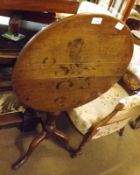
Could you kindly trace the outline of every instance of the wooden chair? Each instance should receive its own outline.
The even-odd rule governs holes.
[[[134,46],[134,53],[131,61],[126,72],[123,77],[123,84],[129,93],[130,94],[134,94],[138,92],[140,88],[140,74],[139,70],[140,62],[140,56],[139,58],[140,52],[140,30],[139,32],[140,24],[140,15],[138,10],[139,2],[140,1],[136,1],[135,8],[136,10],[131,11],[131,13],[126,23],[132,31],[133,36],[135,45]],[[137,117],[136,119],[130,122],[130,126],[134,129],[135,129],[139,128],[140,118],[140,117]]]
[[[132,8],[133,8],[136,1],[137,0],[124,0],[126,1],[119,0],[115,1],[117,0],[91,0],[91,2],[93,2],[97,4],[101,5],[107,9],[117,17],[121,19],[122,21],[126,21],[129,15]]]
[[[117,107],[121,104],[117,104],[119,99],[117,99],[112,97],[115,97],[115,91],[119,94],[122,94],[121,93],[121,88],[123,88],[116,85],[116,86],[111,89],[106,93],[97,99],[84,105],[70,111],[68,113],[72,121],[78,130],[83,134],[85,134],[82,141],[77,149],[74,153],[74,156],[80,151],[87,141],[88,141],[92,138],[95,139],[109,134],[120,129],[133,117],[139,116],[139,109],[133,109],[133,104],[131,109],[127,111],[123,110]],[[138,74],[139,76],[139,47],[135,45],[134,46],[134,52],[132,60],[130,64],[126,73],[123,78],[127,83],[127,87],[132,85],[132,88],[127,89],[130,95],[130,90],[135,89],[136,91],[139,87]],[[139,96],[135,95],[134,99],[130,97],[125,98],[129,101],[129,98],[134,100],[130,100],[130,104],[134,102],[135,96],[139,101]],[[133,79],[132,78],[132,69],[133,71]],[[111,115],[109,110],[113,110],[112,111]],[[107,110],[109,115],[107,117]],[[131,81],[130,83],[129,79],[133,80]],[[116,104],[112,102],[116,101]],[[133,126],[137,124],[133,123]],[[112,107],[110,107],[110,102],[111,104]],[[118,95],[118,98],[120,98],[120,96]],[[117,106],[115,109],[115,104]],[[93,9],[89,9],[91,10],[90,13]],[[84,11],[83,9],[80,11]],[[112,93],[110,92],[114,92],[114,94]],[[128,3],[132,3],[132,0],[131,2]],[[139,119],[138,117],[137,122]],[[107,97],[109,96],[110,98]]]
[[[82,148],[88,141],[99,138],[120,130],[133,118],[131,117],[135,117],[139,116],[140,112],[140,93],[130,96],[129,95],[125,89],[121,86],[117,84],[114,85],[114,86],[105,93],[96,99],[86,104],[76,108],[69,111],[68,110],[68,114],[72,122],[78,131],[84,135],[83,139],[76,150],[74,151],[72,156],[75,156],[81,152]]]
[[[124,87],[128,92],[128,93],[132,95],[133,92],[139,90],[140,86],[140,81],[139,64],[140,60],[139,58],[140,50],[138,45],[140,45],[140,42],[134,36],[134,42],[136,43],[134,46],[134,53],[132,59],[132,60],[126,71],[126,72],[123,77],[123,84],[122,84]],[[130,28],[131,29],[135,29],[139,27],[140,19],[140,15],[135,11],[133,10],[132,12],[131,10],[135,2],[133,1],[127,1],[127,4],[123,3],[127,6],[124,9],[123,5],[124,6],[122,2],[119,8],[120,9],[119,12],[122,12],[122,16],[121,19],[124,20],[125,20],[127,24]],[[139,117],[133,122],[131,122],[131,126],[134,128],[140,127],[139,126],[140,117]],[[109,3],[108,1],[108,6],[105,8],[111,11],[111,7],[115,8],[116,4],[115,3],[116,2],[115,0],[113,5],[113,3],[111,0]],[[102,4],[100,3],[104,1],[96,1],[96,3]],[[128,12],[130,12],[131,11],[129,18],[128,16]],[[94,10],[90,8],[90,12],[94,11]],[[128,18],[128,20],[126,21],[126,15]],[[84,8],[82,8],[81,11],[84,11]],[[85,7],[85,12],[88,11]],[[120,10],[123,9],[124,11]],[[116,16],[119,17],[119,15]]]
[[[140,76],[139,67],[140,59],[139,54],[140,56],[140,38],[138,38],[138,33],[140,36],[139,26],[140,28],[140,15],[137,10],[133,10],[130,15],[127,21],[127,24],[132,31],[134,42],[134,51],[132,59],[128,68],[124,76],[123,77],[123,81],[127,89],[132,92],[133,91],[137,91],[140,87]],[[139,2],[140,1],[136,1],[136,6]]]
[[[110,123],[110,119],[102,125],[102,121],[101,119],[102,117],[104,118],[105,117],[105,122],[107,117],[106,117],[108,105],[110,108],[109,110],[113,110],[110,106],[109,104],[116,100],[116,104],[118,99],[114,99],[113,101],[114,93],[110,95],[111,91],[110,93],[111,90],[114,91],[116,90],[114,86],[108,93],[109,95],[106,94],[102,96],[96,100],[85,105],[79,107],[69,112],[69,114],[73,122],[76,127],[81,133],[85,134],[82,141],[74,154],[76,155],[81,149],[85,143],[91,139],[93,136],[93,138],[97,138],[108,134],[120,129],[129,121],[132,116],[138,116],[139,112],[139,109],[137,112],[134,110],[126,111],[128,112],[124,114],[123,112],[119,114],[118,121]],[[131,6],[132,1],[128,1],[128,4],[126,5],[126,9],[124,10],[126,14],[123,13],[122,20],[126,20],[124,16],[125,16],[129,10],[130,13],[130,9],[128,10],[127,8]],[[98,128],[98,124],[102,126],[104,126],[102,131],[102,129],[98,133],[98,129],[96,127],[96,123]],[[81,7],[80,12],[84,12],[88,12],[87,5],[86,6],[85,11],[84,11],[84,7]],[[111,114],[112,116],[111,120],[115,118],[117,119],[116,112],[114,115],[114,110]],[[107,100],[106,102],[104,101],[108,96],[112,97],[112,98]],[[120,94],[121,94],[119,87],[118,86],[117,93]],[[95,11],[91,8],[89,8],[89,9],[90,14],[93,10],[93,12]],[[107,9],[109,9],[111,6],[111,0],[110,3]],[[137,54],[135,50],[136,50],[136,46],[134,50],[134,54]],[[128,116],[128,113],[130,113],[129,114],[129,118]],[[102,102],[102,98],[104,99]],[[120,120],[119,118],[120,116],[121,118]],[[126,120],[126,118],[127,116],[128,118]],[[119,111],[118,109],[117,113]],[[110,111],[108,112],[109,114],[110,112]],[[133,113],[130,112],[134,111],[133,112]],[[97,8],[96,11],[98,10]],[[131,63],[130,66],[132,63],[131,61]],[[89,114],[89,119],[88,117]],[[97,118],[100,117],[101,117],[101,118]],[[107,108],[106,106],[107,104]],[[104,109],[103,107],[104,105]],[[94,115],[95,113],[95,117]]]
[[[140,86],[140,73],[139,69],[140,63],[140,56],[139,58],[140,52],[140,45],[136,45],[140,43],[137,42],[138,43],[134,45],[134,53],[131,61],[129,65],[127,70],[122,79],[123,83],[123,84],[129,92],[130,94],[134,94],[138,92],[139,92]],[[135,129],[139,128],[140,122],[140,117],[137,117],[137,118],[130,122],[130,126],[134,129]],[[136,41],[139,40],[135,38]]]
[[[125,82],[127,90],[131,90],[133,91],[139,89],[139,72],[138,68],[139,60],[139,49],[140,41],[134,37],[134,44],[135,42],[134,48],[134,52],[131,63],[130,64],[124,76],[123,77],[123,81]],[[86,2],[85,5],[83,2],[83,6],[79,7],[79,13],[94,13],[94,10],[95,8],[96,10],[95,12],[106,13],[108,14],[106,10],[105,12],[104,9],[100,8],[98,10],[98,6],[95,6],[94,4]],[[125,8],[122,8],[124,2],[124,0],[122,4],[121,2],[121,8],[124,9],[125,9],[122,14],[122,20],[126,20],[125,17],[126,16],[128,15],[128,11],[130,12],[135,2],[133,1],[127,1]],[[132,18],[134,19],[134,17],[137,21],[140,20],[140,16],[134,11],[132,11],[131,16],[130,14],[129,19]],[[106,9],[110,9],[112,6],[115,7],[115,3],[116,1],[111,1],[107,1],[104,6],[106,7],[106,3],[108,5]],[[101,1],[94,1],[95,3],[99,4],[103,1],[99,0]],[[114,16],[111,12],[110,15]],[[130,29],[133,26],[129,26]],[[129,23],[130,22],[126,23],[129,24]],[[113,2],[114,2],[114,6],[113,3]]]

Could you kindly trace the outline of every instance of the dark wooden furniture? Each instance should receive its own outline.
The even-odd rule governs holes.
[[[0,9],[11,10],[19,10],[19,9],[23,11],[36,11],[40,12],[44,11],[51,12],[68,13],[76,13],[77,9],[79,5],[79,2],[76,0],[38,0],[40,1],[33,0],[27,1],[29,0],[14,0],[14,2],[10,0],[0,0]]]
[[[62,20],[50,26],[37,34],[24,48],[21,52],[14,68],[13,77],[13,82],[14,90],[22,103],[36,110],[50,112],[46,120],[41,119],[42,131],[32,142],[26,154],[14,164],[13,168],[17,168],[23,164],[28,158],[39,143],[49,136],[54,135],[60,137],[65,141],[67,150],[73,155],[73,151],[70,146],[69,147],[67,136],[56,129],[55,122],[59,112],[73,108],[94,99],[107,90],[123,75],[131,59],[133,47],[133,43],[130,32],[124,23],[121,30],[114,27],[117,23],[122,23],[122,22],[112,17],[104,15],[85,15],[76,15]],[[102,19],[101,25],[94,23],[94,19]],[[75,153],[79,152],[78,148]]]
[[[120,4],[117,5],[119,5],[118,9],[115,10],[118,11],[119,14],[122,10],[122,8],[123,10],[121,19],[122,21],[126,21],[130,13],[132,8],[133,8],[136,1],[137,0],[127,0],[127,2],[125,1],[120,1]],[[115,4],[116,4],[116,0],[108,0],[108,10],[112,8],[114,8]],[[95,0],[95,4],[96,2],[97,4],[101,1],[99,0]],[[124,5],[125,6],[124,9],[123,8]]]
[[[18,168],[25,162],[37,145],[47,137],[53,135],[57,135],[65,141],[67,150],[73,154],[73,150],[69,147],[67,136],[56,129],[55,122],[59,112],[82,104],[96,97],[111,87],[123,74],[130,60],[132,49],[132,42],[130,34],[125,25],[124,25],[122,30],[115,29],[115,25],[121,21],[102,15],[96,16],[104,19],[100,25],[91,24],[94,15],[81,16],[72,17],[61,22],[59,22],[46,29],[36,36],[34,40],[25,47],[19,57],[20,61],[17,62],[13,77],[14,87],[19,99],[28,106],[34,109],[50,112],[47,116],[47,121],[40,118],[38,122],[42,123],[42,132],[34,139],[25,155],[13,165],[14,169]],[[6,0],[8,1],[0,0],[0,7],[1,11],[0,14],[4,14],[8,17],[12,13],[20,9],[24,15],[28,11],[32,11],[29,16],[23,15],[23,18],[27,19],[30,15],[31,19],[42,21],[44,13],[44,11],[51,12],[76,13],[79,3],[78,1],[62,0],[46,0],[36,1],[32,0],[30,1],[22,0],[14,1]],[[8,55],[8,59],[15,59],[21,49],[20,47],[14,54],[5,53]],[[14,117],[13,123],[20,124],[22,120]],[[10,123],[13,121],[4,119],[2,123],[2,128],[4,124],[8,125],[8,120]],[[27,68],[27,74],[23,74],[20,82],[19,78]],[[41,18],[34,18],[34,15],[38,16],[38,14],[41,14]],[[49,40],[48,35],[46,43],[46,37],[47,33],[53,41]],[[46,50],[42,51],[44,43],[46,46]],[[2,56],[1,58],[6,59],[6,55]],[[125,42],[129,44],[124,46],[123,46]],[[23,90],[21,86],[24,81]],[[64,33],[68,34],[64,38]],[[21,94],[25,94],[25,99]],[[124,56],[123,63],[120,65]],[[28,61],[24,58],[30,58]],[[38,44],[38,40],[42,40]],[[94,57],[95,61],[91,61]],[[46,67],[48,68],[47,73],[46,72]],[[49,55],[46,56],[46,51]],[[38,56],[41,52],[41,57]],[[31,53],[29,50],[31,46]],[[111,0],[109,6],[111,6]],[[84,61],[86,57],[86,63]],[[101,73],[103,70],[104,74]],[[55,47],[53,46],[55,42]],[[123,47],[118,47],[118,45]]]
[[[130,121],[130,127],[133,129],[139,129],[140,127],[140,115],[139,117],[132,121]],[[133,35],[134,41],[134,43],[140,46],[140,39],[139,39],[134,36]],[[140,88],[139,88],[135,90],[128,88],[129,89],[131,94],[135,94],[140,91]],[[133,76],[134,76],[134,75],[133,74]],[[139,81],[139,80],[138,79],[138,81]]]
[[[41,11],[42,12],[34,11],[36,12],[32,11],[27,11],[11,10],[0,10],[0,14],[1,16],[5,16],[10,17],[15,15],[19,15],[22,20],[24,20],[38,22],[46,24],[48,24],[55,21],[56,20],[55,15],[55,13],[47,12],[45,12],[45,13]]]
[[[7,69],[7,67],[12,68],[15,63],[15,62],[20,51],[24,46],[30,39],[32,37],[35,35],[36,31],[27,30],[25,29],[21,29],[20,32],[26,36],[23,40],[16,42],[11,41],[4,38],[1,35],[7,31],[7,26],[1,26],[0,29],[0,61],[1,76],[0,77],[0,90],[7,90],[12,89],[12,87],[11,83],[7,83],[7,77],[4,77],[2,73],[2,69]],[[8,82],[11,81],[10,78],[10,74],[8,77]]]
[[[27,42],[37,31],[38,30],[24,29],[26,28],[16,26],[16,30],[26,36],[25,37],[25,38],[17,42],[12,41],[4,38],[3,39],[2,34],[6,32],[11,28],[12,31],[12,24],[9,23],[9,26],[5,26],[1,25],[0,28],[0,44],[1,42],[0,49],[0,64],[10,64],[15,62],[18,54],[19,54],[20,51]],[[9,11],[0,11],[0,15],[7,16],[11,17],[13,19],[17,17],[15,16],[19,16],[21,20],[26,20],[30,21],[39,22],[43,23],[48,24],[55,21],[56,19],[54,14],[52,13],[33,12]],[[16,19],[15,20],[16,22]]]
[[[20,19],[28,20],[45,23],[48,24],[55,21],[56,20],[55,15],[56,12],[61,13],[76,13],[77,10],[79,6],[79,4],[78,0],[42,0],[38,1],[30,0],[31,1],[23,0],[18,0],[14,1],[14,4],[12,0],[3,1],[5,0],[0,0],[0,15],[7,16],[19,15],[22,18]],[[3,51],[0,47],[0,64],[2,63],[6,63],[6,64],[15,59],[21,48],[18,47],[12,50],[10,50],[6,45],[7,50],[3,52]],[[122,20],[126,20],[130,12],[130,11],[134,4],[136,0],[129,0],[126,5],[122,15]],[[115,1],[109,0],[108,1],[108,9],[109,9],[113,6]],[[99,3],[99,1],[95,1],[95,3]]]
[[[33,21],[42,23],[49,24],[55,21],[56,19],[55,14],[56,12],[71,13],[76,13],[77,9],[79,5],[79,2],[75,0],[49,0],[33,1],[35,0],[27,1],[22,0],[18,1],[14,1],[14,2],[9,0],[7,1],[0,0],[0,15],[5,16],[12,17],[18,15],[23,20]],[[2,39],[2,37],[0,37],[1,44],[0,50],[0,64],[8,64],[16,60],[18,54],[21,49],[29,39],[31,34],[28,34],[32,32],[24,31],[21,28],[20,31],[21,33],[25,34],[26,38],[22,41],[18,42],[17,44],[13,42],[10,42],[10,45],[8,40]],[[0,28],[0,34],[1,34],[7,30],[9,29],[7,29],[3,30],[2,25]],[[5,49],[1,48],[2,46]],[[33,31],[32,36],[34,33]]]
[[[34,109],[45,111],[53,111],[65,109],[66,110],[78,106],[95,98],[99,95],[97,92],[103,93],[111,86],[120,79],[129,63],[133,51],[131,33],[121,22],[109,17],[97,15],[78,15],[75,17],[67,18],[54,24],[42,31],[24,47],[17,61],[14,69],[16,73],[13,76],[14,87],[19,99]],[[116,27],[117,22],[122,24],[124,26],[121,30]],[[104,20],[99,24],[94,23],[95,18]],[[69,93],[66,92],[69,86]],[[129,43],[125,46],[124,48],[124,43]],[[100,29],[104,29],[103,30],[99,32]],[[82,33],[79,33],[80,29]],[[100,46],[102,42],[102,48]]]
[[[25,39],[22,40],[18,42],[14,42],[6,39],[1,36],[3,33],[7,31],[7,26],[2,26],[1,24],[0,29],[0,44],[1,42],[0,49],[0,64],[8,64],[12,63],[11,64],[15,62],[18,55],[20,51],[24,46],[30,39],[32,37],[33,37],[36,32],[37,31],[33,31],[24,29],[20,29],[20,32],[26,36]]]

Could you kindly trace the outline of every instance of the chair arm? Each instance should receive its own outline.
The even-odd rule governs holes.
[[[128,110],[129,110],[138,106],[140,106],[140,92],[137,93],[137,94],[130,96],[125,97],[121,99],[112,112],[101,121],[100,121],[93,126],[91,127],[94,127],[94,131],[95,133],[98,129],[98,128],[103,126],[107,124],[119,111]]]
[[[113,118],[118,116],[119,112],[124,111],[122,110],[126,110],[127,112],[133,108],[138,107],[136,106],[140,106],[140,92],[137,93],[137,94],[130,96],[125,97],[120,100],[112,112],[103,119],[100,121],[91,126],[88,130],[86,134],[89,135],[90,135],[90,139],[94,136],[99,132],[100,132],[101,128],[105,128],[103,127],[107,125],[109,126],[112,124],[110,123],[109,125],[109,123]],[[120,122],[124,122],[123,125],[127,123],[129,121],[129,117],[127,115],[127,118],[121,120]],[[118,121],[115,123],[118,124]],[[109,130],[108,134],[110,132]],[[98,136],[99,138],[99,135]]]
[[[138,106],[140,106],[140,92],[139,92],[136,94],[131,96],[125,97],[119,101],[119,104],[122,104],[123,108],[120,110],[124,110],[128,109],[126,110],[134,108]]]

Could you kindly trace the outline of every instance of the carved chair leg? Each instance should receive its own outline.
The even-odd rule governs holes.
[[[73,158],[80,154],[82,150],[82,149],[85,145],[91,138],[93,135],[94,130],[95,132],[94,127],[90,127],[92,128],[89,128],[88,132],[84,135],[82,140],[77,149],[73,151],[71,151],[71,157]]]
[[[118,132],[119,136],[123,136],[125,128],[124,126],[123,128],[121,128]]]
[[[12,165],[12,169],[16,170],[17,169],[24,164],[31,155],[34,150],[40,143],[41,142],[47,137],[47,133],[43,131],[44,132],[42,132],[35,137],[31,143],[27,151],[23,157],[22,157]]]
[[[55,129],[53,133],[55,135],[63,140],[65,144],[64,146],[68,152],[70,152],[74,149],[69,145],[69,140],[68,136],[61,131],[56,129]]]
[[[140,128],[140,116],[137,118],[133,121],[132,121],[129,123],[131,128],[133,129],[137,129]]]

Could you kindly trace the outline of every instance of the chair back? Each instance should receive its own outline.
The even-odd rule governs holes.
[[[126,21],[136,1],[137,0],[94,0],[93,2],[97,3],[95,4],[100,4],[100,5],[105,7],[110,11],[116,15],[116,17],[120,18],[122,21]]]

